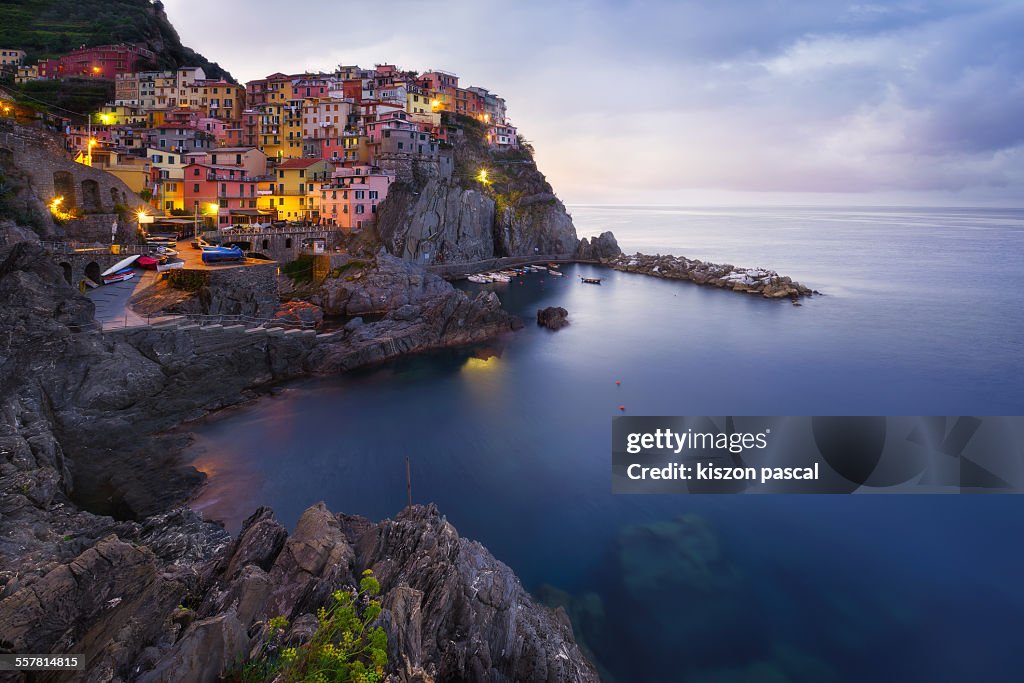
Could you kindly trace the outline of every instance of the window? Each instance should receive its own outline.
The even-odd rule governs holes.
[[[397,146],[399,150],[402,150],[404,147],[403,142],[398,142],[398,144]]]
[[[378,191],[369,191],[369,197],[372,201],[372,199],[377,199],[378,197]]]
[[[193,169],[193,174],[196,178],[197,177],[200,175],[200,169],[197,167]]]
[[[304,170],[302,170],[300,169],[298,174],[300,178],[306,177],[304,175]],[[301,183],[300,185],[300,192],[301,190]]]
[[[194,184],[193,187],[193,192],[197,194],[200,192],[200,185],[198,184]]]

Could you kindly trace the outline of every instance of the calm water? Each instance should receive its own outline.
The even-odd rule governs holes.
[[[560,304],[570,311],[571,326],[554,334],[531,325],[487,348],[441,353],[339,378],[292,385],[281,394],[200,425],[192,456],[212,480],[195,505],[234,528],[258,504],[270,504],[290,526],[305,507],[322,499],[333,509],[378,518],[394,515],[405,502],[404,457],[412,457],[414,499],[435,502],[463,534],[480,540],[539,596],[567,605],[581,639],[609,677],[619,681],[867,681],[1020,680],[1024,626],[1024,498],[1013,496],[765,496],[611,496],[610,491],[610,420],[623,404],[631,415],[804,414],[1021,414],[1024,403],[1024,320],[1018,283],[1024,271],[1024,210],[687,210],[635,207],[573,207],[581,237],[612,228],[625,251],[672,253],[747,266],[768,266],[828,294],[800,306],[576,265],[561,279],[533,274],[511,285],[492,285],[508,308],[530,319],[538,307]],[[579,274],[606,277],[601,287],[579,284]]]

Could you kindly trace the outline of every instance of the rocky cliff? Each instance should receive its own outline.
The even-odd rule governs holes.
[[[334,294],[355,310],[391,285],[409,293],[388,295],[381,320],[365,324],[355,318],[346,329],[326,335],[234,331],[171,326],[106,333],[91,331],[93,304],[64,282],[62,273],[28,230],[7,229],[0,248],[0,621],[1,647],[18,652],[80,652],[88,662],[78,680],[214,680],[233,662],[248,655],[269,616],[291,616],[290,640],[302,643],[320,600],[368,567],[380,577],[391,655],[388,672],[393,681],[515,680],[588,681],[597,677],[576,646],[564,614],[535,605],[509,570],[476,544],[461,538],[433,508],[411,508],[394,520],[377,523],[312,508],[290,537],[267,509],[256,512],[237,540],[185,509],[166,511],[193,491],[202,476],[174,460],[182,439],[159,432],[209,411],[245,400],[263,385],[303,374],[344,370],[405,352],[479,339],[510,329],[514,323],[491,294],[472,298],[386,254],[365,267],[348,295]],[[33,680],[59,680],[57,674],[42,674]]]
[[[426,177],[415,175],[393,186],[378,215],[377,230],[381,240],[390,253],[418,263],[467,263],[501,256],[552,255],[574,255],[579,243],[571,218],[534,162],[531,148],[525,144],[518,150],[499,152],[488,147],[482,125],[469,116],[448,117],[452,141],[453,171]],[[480,171],[487,171],[482,181]]]

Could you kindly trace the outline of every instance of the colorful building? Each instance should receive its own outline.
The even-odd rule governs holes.
[[[270,194],[259,197],[258,208],[274,213],[277,219],[294,221],[303,220],[316,221],[319,217],[317,195],[311,191],[316,186],[329,181],[334,170],[333,165],[322,159],[301,159],[295,158],[285,160],[273,169],[273,178],[269,186]]]
[[[5,67],[15,67],[21,65],[24,61],[26,54],[25,50],[16,49],[0,48],[0,66]]]
[[[92,77],[115,81],[118,74],[125,74],[135,72],[146,66],[154,64],[156,60],[155,53],[139,45],[120,44],[81,48],[61,57],[53,64],[54,60],[46,60],[46,77],[51,78],[80,77]],[[41,71],[44,63],[40,61]]]
[[[386,198],[389,188],[395,179],[395,175],[370,166],[341,167],[335,172],[330,182],[319,185],[313,191],[319,195],[320,205],[319,219],[321,224],[339,227],[347,231],[360,229],[370,224],[375,218],[379,204]]]

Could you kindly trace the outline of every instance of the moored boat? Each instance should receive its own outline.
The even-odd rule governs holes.
[[[101,273],[101,277],[105,277],[112,274],[117,273],[129,268],[139,257],[139,255],[133,255],[119,261],[106,270]]]
[[[225,261],[241,261],[245,259],[244,252],[238,247],[204,247],[202,250],[202,260],[204,264],[215,263]]]
[[[104,284],[111,284],[128,280],[133,278],[135,274],[131,268],[127,268],[117,272],[102,276]]]
[[[142,255],[137,259],[136,264],[145,269],[155,270],[159,264],[160,260],[151,256]]]

